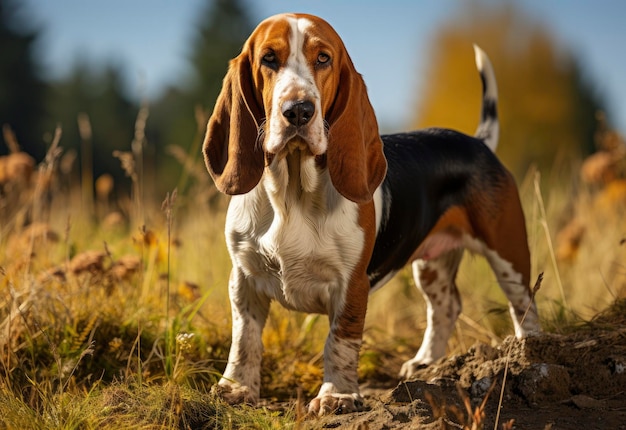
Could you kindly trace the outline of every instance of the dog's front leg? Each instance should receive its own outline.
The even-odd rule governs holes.
[[[259,400],[260,388],[260,372],[263,349],[262,340],[262,332],[269,311],[270,299],[259,293],[255,287],[252,279],[246,278],[242,271],[234,267],[231,272],[229,283],[229,293],[232,311],[232,343],[226,368],[222,377],[214,391],[227,402],[232,404],[243,403],[254,405]]]
[[[324,349],[324,382],[316,398],[312,400],[309,406],[309,414],[322,415],[333,413],[345,413],[363,410],[363,400],[359,391],[357,368],[361,344],[368,297],[369,283],[365,274],[362,279],[357,282],[352,281],[344,297],[335,301],[335,305],[340,302],[338,309],[331,309],[329,313],[330,325],[330,331]]]

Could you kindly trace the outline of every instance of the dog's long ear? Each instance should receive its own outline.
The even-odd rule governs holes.
[[[385,176],[387,165],[383,152],[383,144],[380,137],[376,118],[367,94],[366,88],[361,76],[355,69],[346,53],[340,66],[340,74],[336,97],[327,119],[329,126],[327,158],[327,163],[332,183],[341,195],[352,201],[359,203],[363,203],[371,200],[374,192]]]
[[[247,53],[242,53],[230,62],[228,71],[223,83],[222,89],[217,99],[214,110],[209,120],[203,146],[203,152],[206,165],[217,187],[222,192],[230,195],[247,193],[257,185],[262,175],[264,167],[264,156],[261,143],[257,143],[258,127],[262,117],[262,111],[257,102],[253,90],[252,75],[250,62]]]

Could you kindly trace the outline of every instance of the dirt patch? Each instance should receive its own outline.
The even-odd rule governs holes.
[[[420,370],[415,380],[401,383],[394,388],[385,390],[364,388],[367,410],[363,412],[344,416],[332,416],[316,422],[314,428],[332,428],[385,429],[494,428],[497,418],[498,428],[535,429],[626,429],[626,320],[626,307],[621,304],[570,334],[540,334],[521,340],[509,337],[498,348],[480,344],[473,345],[465,354],[453,356]]]

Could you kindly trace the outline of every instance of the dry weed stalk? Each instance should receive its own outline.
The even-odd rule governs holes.
[[[131,145],[131,151],[121,151],[117,150],[113,151],[113,156],[119,159],[122,168],[127,176],[131,179],[132,185],[131,199],[132,203],[131,218],[133,226],[140,226],[144,225],[145,218],[144,209],[144,189],[143,148],[146,143],[145,130],[149,113],[148,106],[144,104],[139,110],[135,124],[135,133]]]
[[[459,398],[461,399],[465,408],[465,413],[454,405],[449,406],[445,403],[445,399],[438,400],[428,391],[424,391],[424,397],[431,407],[434,420],[440,420],[444,423],[444,428],[461,428],[464,430],[484,430],[486,414],[485,410],[488,400],[496,385],[495,379],[491,385],[480,404],[476,408],[472,408],[470,397],[464,389],[457,383],[456,387]],[[449,422],[448,414],[452,414],[458,424]],[[511,428],[503,426],[504,430]],[[513,420],[511,420],[509,425],[512,425]]]
[[[21,151],[16,135],[8,124],[3,124],[2,131],[4,140],[9,150],[9,154],[5,156],[0,156],[0,186],[10,182],[20,183],[24,181],[28,182],[35,166],[35,160],[27,154]]]
[[[34,158],[24,152],[21,152],[17,139],[12,129],[8,125],[4,125],[2,129],[4,139],[9,149],[9,154],[5,156],[0,156],[0,233],[9,229],[10,225],[16,225],[20,227],[26,223],[29,215],[28,210],[28,203],[32,196],[32,179],[36,164]]]
[[[424,396],[426,400],[431,407],[432,412],[434,420],[445,420],[447,417],[447,412],[448,408],[445,403],[445,401],[440,402],[436,401],[434,396],[428,391],[424,391]]]
[[[200,153],[200,145],[203,140],[204,135],[210,114],[200,105],[196,105],[194,109],[196,125],[196,132],[188,152],[183,158],[181,153],[172,148],[172,146],[168,147],[168,151],[171,153],[173,149],[176,153],[172,154],[183,166],[183,170],[177,186],[178,189],[185,190],[190,176],[195,176],[199,173],[202,174],[201,170],[204,170],[202,166],[198,166],[197,159]]]
[[[494,380],[484,397],[480,405],[473,410],[472,409],[470,398],[468,394],[464,391],[458,383],[457,386],[457,391],[465,406],[468,419],[464,426],[464,430],[482,430],[484,427],[484,421],[486,416],[485,409],[487,402],[495,386],[495,380]]]
[[[59,145],[62,134],[62,128],[58,125],[55,129],[54,136],[51,145],[46,154],[44,159],[39,165],[38,170],[37,181],[35,187],[32,205],[32,215],[33,221],[37,221],[44,222],[49,215],[52,198],[52,183],[54,178],[54,174],[57,163],[62,153],[62,150]]]
[[[210,178],[202,160],[198,160],[198,155],[187,152],[184,148],[178,145],[168,145],[166,150],[183,168],[183,177],[176,188],[184,190],[190,177],[193,178],[192,187],[186,194],[193,196],[195,201],[202,204],[213,201],[220,194],[213,182]]]
[[[81,190],[83,209],[89,215],[93,214],[93,185],[94,181],[93,170],[93,138],[92,127],[88,113],[80,112],[77,117],[78,128],[81,141]]]
[[[497,430],[499,422],[501,409],[502,407],[504,396],[504,392],[506,385],[507,378],[511,355],[513,344],[514,343],[510,343],[506,354],[504,371],[502,383],[495,421],[494,430]],[[536,295],[540,288],[543,281],[543,273],[540,273],[531,292],[531,300],[519,324],[522,325],[526,318],[531,307],[535,300]]]
[[[133,140],[131,143],[131,149],[134,157],[137,177],[135,201],[138,220],[140,222],[144,222],[144,209],[145,205],[144,186],[144,176],[143,149],[147,142],[145,132],[146,125],[149,115],[149,108],[145,102],[140,108],[135,123],[135,131]]]
[[[112,194],[114,190],[115,184],[114,177],[110,174],[106,173],[101,175],[96,179],[95,184],[96,201],[97,205],[96,210],[96,214],[99,220],[102,220],[108,214],[110,214],[110,203]]]
[[[534,178],[534,188],[540,212],[540,223],[544,231],[551,261],[554,271],[562,302],[564,307],[568,307],[563,284],[561,278],[556,258],[556,254],[551,237],[548,225],[548,219],[540,187],[540,173],[537,171]],[[540,275],[541,279],[542,275]]]
[[[3,133],[3,138],[9,149],[10,154],[20,153],[21,149],[16,136],[9,124],[4,124],[2,129]]]
[[[131,211],[131,225],[135,226],[144,224],[140,221],[143,217],[140,216],[139,192],[139,177],[137,173],[135,158],[132,152],[115,150],[112,155],[120,161],[121,167],[127,177],[131,179],[132,186],[131,191],[131,200],[132,204]]]
[[[166,213],[167,229],[167,259],[166,282],[166,288],[165,295],[166,299],[165,314],[166,321],[165,336],[166,360],[166,375],[173,376],[174,367],[172,367],[172,348],[170,336],[171,332],[169,316],[170,304],[170,281],[171,275],[170,271],[171,253],[171,234],[173,218],[173,210],[177,195],[177,190],[175,189],[171,194],[168,192],[165,199],[162,204],[162,210]]]

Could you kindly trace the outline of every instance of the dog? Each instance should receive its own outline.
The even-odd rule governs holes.
[[[483,104],[480,123],[474,137],[447,129],[437,128],[381,136],[362,76],[357,72],[340,37],[330,25],[319,17],[303,14],[279,14],[261,22],[230,64],[208,125],[203,146],[204,161],[218,189],[231,197],[226,217],[225,236],[233,266],[228,283],[232,312],[232,343],[226,368],[214,390],[227,402],[255,404],[259,400],[263,329],[272,299],[289,309],[329,315],[330,328],[324,349],[324,379],[318,395],[309,404],[310,414],[344,413],[363,409],[363,400],[359,392],[357,366],[369,295],[410,262],[416,283],[427,301],[427,328],[416,356],[402,365],[400,376],[408,379],[420,367],[442,357],[462,306],[454,280],[464,248],[485,255],[508,301],[517,337],[539,329],[537,312],[529,286],[530,262],[524,216],[514,179],[494,154],[498,139],[497,94],[495,78],[487,56],[476,46],[477,66],[483,82]]]

